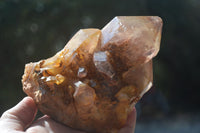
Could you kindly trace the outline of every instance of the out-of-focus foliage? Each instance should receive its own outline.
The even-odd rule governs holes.
[[[154,88],[150,91],[148,95],[154,95],[158,98],[156,99],[144,97],[144,101],[147,100],[147,104],[153,102],[152,106],[156,106],[156,104],[163,106],[163,110],[169,110],[173,112],[184,112],[188,111],[192,112],[200,110],[199,101],[199,97],[200,91],[199,87],[200,77],[199,79],[200,71],[199,66],[200,60],[200,56],[199,52],[200,48],[200,41],[199,37],[200,33],[200,7],[200,1],[198,0],[140,0],[82,0],[2,0],[0,3],[0,84],[0,112],[11,107],[26,95],[22,92],[21,79],[25,64],[32,61],[37,61],[44,58],[47,58],[55,54],[58,50],[62,49],[71,36],[81,28],[101,28],[115,16],[123,15],[127,16],[142,15],[153,15],[162,17],[164,23],[160,54],[154,59]]]

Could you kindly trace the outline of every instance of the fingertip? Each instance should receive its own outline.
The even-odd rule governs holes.
[[[16,110],[19,111],[17,115],[22,118],[22,120],[26,126],[30,124],[34,119],[37,112],[37,107],[34,101],[31,97],[27,96],[26,96],[21,102],[16,105]]]
[[[134,116],[136,120],[137,112],[135,106],[130,114]]]
[[[136,109],[137,108],[133,107],[133,111],[136,111]]]
[[[34,111],[35,110],[36,112],[37,108],[37,107],[34,101],[31,97],[27,96],[25,97],[24,97],[22,101],[19,103],[22,103],[29,107],[30,108]]]
[[[135,123],[137,114],[136,112],[136,108],[134,107],[132,111],[130,112],[128,116],[127,123]]]
[[[130,113],[128,115],[126,123],[122,129],[120,129],[119,133],[134,133],[136,121],[136,111],[135,106]]]
[[[34,119],[37,112],[37,108],[35,103],[33,99],[30,97],[26,97],[22,99],[17,105],[12,108],[8,110],[3,114],[1,118],[5,120],[11,122],[9,123],[15,125],[15,126],[11,128],[13,128],[21,130],[24,130]]]

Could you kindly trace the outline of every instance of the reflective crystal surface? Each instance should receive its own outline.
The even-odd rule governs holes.
[[[83,29],[78,31],[61,51],[52,57],[35,63],[30,63],[26,65],[22,81],[24,92],[33,98],[41,112],[50,116],[54,119],[76,129],[94,133],[117,133],[119,129],[123,127],[126,122],[128,115],[137,101],[151,88],[153,80],[152,65],[152,58],[158,53],[160,44],[162,25],[162,20],[158,17],[151,16],[139,17],[130,16],[130,17],[123,16],[119,17],[116,17],[101,30],[97,29]]]

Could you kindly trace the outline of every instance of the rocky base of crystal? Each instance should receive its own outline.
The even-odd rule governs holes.
[[[152,58],[158,53],[159,49],[161,35],[162,23],[161,19],[158,17],[150,17],[116,17],[101,30],[95,29],[84,29],[77,32],[74,36],[61,51],[51,58],[34,63],[30,63],[26,65],[22,81],[24,92],[33,98],[41,112],[50,116],[54,119],[67,125],[73,128],[85,131],[89,133],[116,133],[125,125],[128,115],[132,110],[135,104],[152,85],[153,76],[152,71]]]

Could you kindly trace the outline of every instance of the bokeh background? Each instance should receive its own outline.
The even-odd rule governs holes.
[[[200,0],[97,0],[8,0],[1,0],[0,3],[0,113],[10,108],[20,101],[25,95],[22,90],[21,79],[25,64],[32,61],[37,61],[52,56],[58,51],[63,48],[68,40],[81,28],[101,28],[115,16],[160,16],[164,22],[160,52],[154,60],[154,85],[150,91],[145,95],[140,102],[136,105],[138,113],[136,128],[136,133],[190,133],[200,133],[200,86],[200,18]]]

